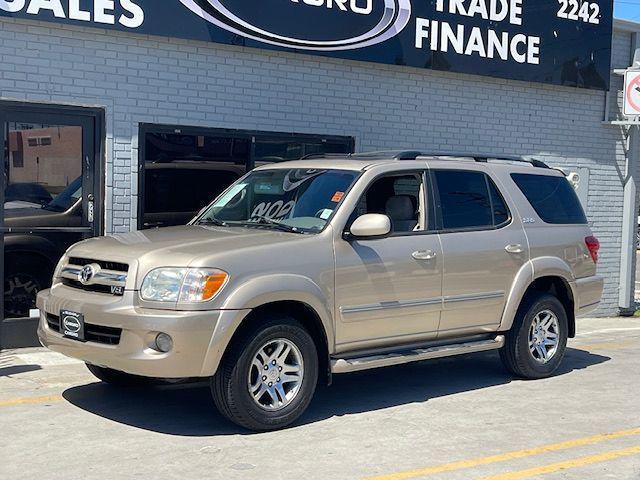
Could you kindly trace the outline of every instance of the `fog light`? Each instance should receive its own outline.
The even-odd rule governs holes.
[[[170,351],[173,347],[173,341],[170,335],[163,333],[159,333],[156,337],[155,342],[157,350],[161,352],[166,353]]]

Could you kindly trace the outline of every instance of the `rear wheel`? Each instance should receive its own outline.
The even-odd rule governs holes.
[[[150,378],[129,374],[120,371],[94,365],[87,363],[86,365],[89,371],[96,377],[103,382],[114,386],[125,387],[134,387],[150,385],[154,384],[157,380]]]
[[[518,312],[512,328],[505,336],[505,346],[500,350],[501,359],[508,370],[514,374],[524,378],[533,379],[544,378],[553,374],[559,366],[565,353],[568,335],[568,321],[564,307],[560,301],[552,295],[539,293],[527,296],[524,300]]]
[[[313,340],[307,331],[295,319],[287,318],[267,319],[257,327],[246,333],[233,344],[225,355],[217,372],[211,381],[211,388],[214,401],[220,412],[233,422],[247,429],[261,431],[280,429],[293,423],[307,408],[314,394],[318,376],[318,360],[317,351]]]

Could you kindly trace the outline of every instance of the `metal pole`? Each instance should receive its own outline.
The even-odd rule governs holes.
[[[635,306],[634,296],[635,292],[635,271],[636,235],[638,212],[636,206],[636,196],[637,190],[635,177],[638,161],[638,148],[639,130],[637,126],[630,126],[628,150],[626,165],[626,174],[624,186],[624,194],[622,235],[619,298],[620,313],[624,315],[633,313]]]
[[[619,294],[620,315],[632,315],[635,309],[635,292],[636,236],[638,217],[636,178],[635,179],[640,161],[640,126],[631,125],[629,131],[624,189],[623,219],[621,245],[621,256]],[[635,33],[632,37],[631,48],[632,68],[638,68],[635,64],[637,51],[640,47],[640,34]]]
[[[620,314],[625,315],[633,314],[635,308],[635,292],[636,236],[638,217],[636,181],[634,177],[637,173],[640,151],[640,127],[633,125],[629,127],[629,132],[624,189],[623,220],[621,244],[621,256],[619,298]],[[640,46],[640,35],[635,33],[632,37],[631,48],[632,68],[636,67],[635,62],[635,56]]]

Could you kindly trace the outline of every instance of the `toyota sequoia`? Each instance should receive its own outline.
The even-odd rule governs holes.
[[[595,274],[600,242],[593,236],[576,194],[562,172],[538,160],[480,155],[433,154],[408,151],[309,157],[302,160],[258,167],[230,186],[187,225],[89,239],[70,247],[56,266],[51,289],[40,292],[36,301],[41,315],[38,334],[44,347],[84,361],[96,378],[114,385],[143,385],[153,379],[209,379],[213,400],[221,413],[239,426],[259,431],[282,428],[294,422],[308,407],[318,382],[330,382],[333,375],[474,352],[497,350],[506,368],[519,378],[536,379],[552,376],[562,362],[568,339],[576,334],[576,316],[590,312],[600,304],[604,280]]]

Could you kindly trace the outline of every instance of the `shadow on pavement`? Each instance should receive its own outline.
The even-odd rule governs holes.
[[[331,387],[319,387],[310,407],[298,424],[307,424],[335,416],[372,411],[405,404],[426,402],[431,399],[508,383],[515,379],[503,369],[496,352],[491,352],[435,360],[344,375],[335,375]],[[140,389],[115,388],[99,382],[67,389],[62,395],[66,400],[81,409],[116,422],[155,432],[183,436],[204,436],[242,434],[248,433],[233,425],[217,413],[209,392],[208,385],[203,383]],[[563,364],[556,375],[562,375],[608,361],[611,358],[568,347]]]
[[[43,369],[38,365],[18,365],[3,367],[0,364],[0,377],[15,375],[35,371]]]

